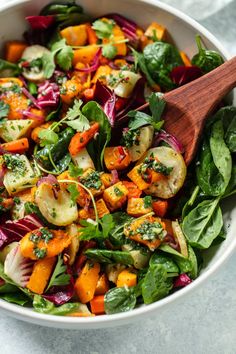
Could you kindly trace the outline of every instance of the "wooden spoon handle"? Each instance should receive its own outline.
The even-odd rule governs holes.
[[[184,107],[192,111],[196,111],[197,115],[201,120],[205,120],[205,118],[210,111],[220,102],[220,100],[236,86],[236,56],[230,60],[226,62],[214,70],[203,76],[177,89],[167,93],[165,95],[166,100],[174,104],[177,104],[179,108]],[[188,108],[188,102],[190,105]]]

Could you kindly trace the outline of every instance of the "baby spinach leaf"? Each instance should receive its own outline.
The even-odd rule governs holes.
[[[143,280],[142,279],[142,284],[141,286],[143,299],[145,304],[149,304],[154,302],[164,297],[168,294],[172,287],[172,282],[171,278],[168,278],[166,269],[165,268],[163,264],[154,264],[149,267],[149,268]]]
[[[188,256],[190,263],[191,261],[192,266],[191,270],[187,271],[192,280],[193,279],[197,278],[198,274],[198,262],[197,257],[193,249],[189,244],[188,247]]]
[[[197,66],[201,69],[204,74],[209,72],[217,67],[222,64],[223,64],[224,60],[218,52],[211,50],[203,49],[201,41],[201,37],[198,35],[196,35],[196,41],[198,48],[199,52],[191,59],[192,64]]]
[[[167,90],[174,88],[174,84],[171,79],[169,75],[173,68],[183,64],[182,60],[178,51],[177,48],[172,45],[171,44],[159,41],[160,42],[155,42],[146,46],[143,53],[144,58],[146,67],[153,80],[163,88]]]
[[[213,241],[219,234],[222,228],[223,224],[222,212],[219,206],[219,198],[214,199],[205,200],[199,204],[184,218],[182,226],[183,231],[187,239],[191,246],[204,249],[209,248]]]
[[[90,249],[85,252],[86,256],[91,259],[95,262],[112,264],[113,263],[118,263],[126,265],[132,265],[134,261],[132,257],[129,252],[121,251],[117,251],[101,249]]]
[[[103,169],[103,163],[104,153],[105,149],[111,138],[111,128],[110,124],[106,115],[98,103],[94,101],[91,101],[84,105],[82,109],[82,113],[86,116],[89,121],[95,121],[99,123],[99,133],[96,139],[91,141],[88,145],[88,149],[90,153],[90,156],[93,156],[93,160],[96,166],[96,169],[100,171]]]
[[[117,212],[113,214],[113,219],[114,225],[112,230],[110,230],[109,237],[109,239],[111,242],[115,247],[119,247],[123,245],[125,242],[126,237],[124,235],[124,228],[125,224],[133,219],[133,218],[126,213],[124,212]]]
[[[151,257],[149,263],[150,266],[154,265],[159,264],[163,265],[167,273],[173,273],[177,275],[179,274],[179,269],[175,262],[169,257],[165,255],[160,252],[155,252]]]
[[[121,312],[125,312],[134,309],[134,308],[136,304],[136,295],[134,287],[126,288],[128,287],[117,287],[110,289],[105,295],[105,310],[106,314],[113,314]]]
[[[230,152],[224,141],[224,132],[223,125],[222,121],[218,121],[213,124],[210,139],[210,147],[214,163],[217,168],[223,179],[223,183],[222,190],[221,194],[224,193],[227,187],[231,177],[232,164],[232,160]]]
[[[10,293],[0,294],[0,298],[3,299],[8,302],[20,305],[20,306],[24,306],[25,304],[29,302],[29,299],[25,294],[17,292],[18,293]]]
[[[38,295],[34,295],[33,304],[34,309],[38,312],[41,313],[55,315],[63,315],[61,316],[68,314],[72,312],[77,312],[80,310],[81,304],[79,303],[75,303],[69,302],[57,307],[51,302],[43,298],[42,296]]]
[[[225,142],[231,152],[236,152],[236,107],[224,107],[217,112],[222,116],[222,120],[224,125],[225,133]]]
[[[148,83],[151,87],[153,87],[157,84],[156,83],[153,79],[148,70],[146,63],[145,64],[145,59],[143,54],[136,51],[132,48],[132,52],[134,56],[135,62],[135,69],[136,69],[138,65],[141,71],[142,71],[146,78]]]

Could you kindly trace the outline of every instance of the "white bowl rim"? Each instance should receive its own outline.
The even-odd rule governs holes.
[[[203,283],[208,278],[213,275],[232,254],[236,247],[236,237],[230,247],[224,251],[224,252],[214,264],[190,284],[165,298],[151,304],[140,307],[130,311],[111,315],[104,315],[86,318],[59,316],[44,314],[33,312],[31,308],[25,308],[8,302],[4,300],[0,299],[0,307],[14,317],[14,315],[19,319],[25,320],[30,322],[39,323],[42,325],[47,326],[64,327],[69,328],[71,324],[75,330],[77,324],[79,329],[87,329],[98,328],[100,323],[100,328],[106,327],[110,325],[118,326],[120,322],[126,321],[130,323],[133,318],[152,313],[158,309],[166,307],[169,304],[182,298]],[[215,36],[199,23],[181,11],[158,0],[135,0],[141,3],[153,5],[179,18],[202,34],[212,42],[219,50],[227,60],[232,57],[229,53],[215,37]],[[0,12],[28,2],[32,2],[34,0],[13,0],[0,6]]]

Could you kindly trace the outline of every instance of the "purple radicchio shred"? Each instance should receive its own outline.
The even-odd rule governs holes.
[[[7,245],[15,241],[19,241],[21,238],[25,236],[25,234],[38,228],[43,227],[43,225],[40,219],[34,214],[29,214],[23,218],[15,221],[8,220],[4,222],[1,223],[0,228],[0,249],[4,248]]]
[[[173,69],[170,74],[171,79],[177,86],[181,86],[186,84],[202,76],[202,72],[200,68],[196,66],[178,66],[174,68]]]
[[[26,17],[26,19],[30,25],[33,30],[44,30],[52,26],[53,23],[54,25],[55,20],[54,16],[50,16],[50,15],[48,16],[30,16]]]
[[[177,140],[177,138],[163,130],[161,130],[161,131],[155,134],[154,140],[153,147],[159,146],[160,143],[163,142],[167,143],[172,148],[177,152],[179,153],[183,153],[184,151],[183,145]]]
[[[116,97],[114,92],[107,87],[105,86],[98,80],[96,84],[95,90],[94,93],[94,100],[98,102],[101,106],[103,108],[104,112],[107,116],[111,126],[114,126],[115,122],[115,107]]]
[[[188,275],[184,273],[182,274],[181,274],[176,278],[175,279],[173,284],[173,288],[184,287],[190,284],[192,281]]]

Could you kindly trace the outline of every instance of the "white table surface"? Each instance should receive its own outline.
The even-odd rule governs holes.
[[[231,258],[217,273],[192,295],[179,304],[161,314],[154,320],[140,321],[135,324],[113,329],[85,331],[72,331],[46,328],[22,322],[6,316],[0,313],[0,354],[7,354],[78,354],[122,354],[126,353],[153,354],[159,353],[166,354],[232,354],[236,352],[236,251]],[[209,12],[209,7],[205,6],[207,0],[191,0],[194,4],[194,14],[200,21],[204,25],[215,34],[232,54],[236,54],[236,27],[235,23],[236,9],[236,0],[214,0],[214,8]],[[191,14],[190,0],[165,0],[168,4],[173,4]]]

